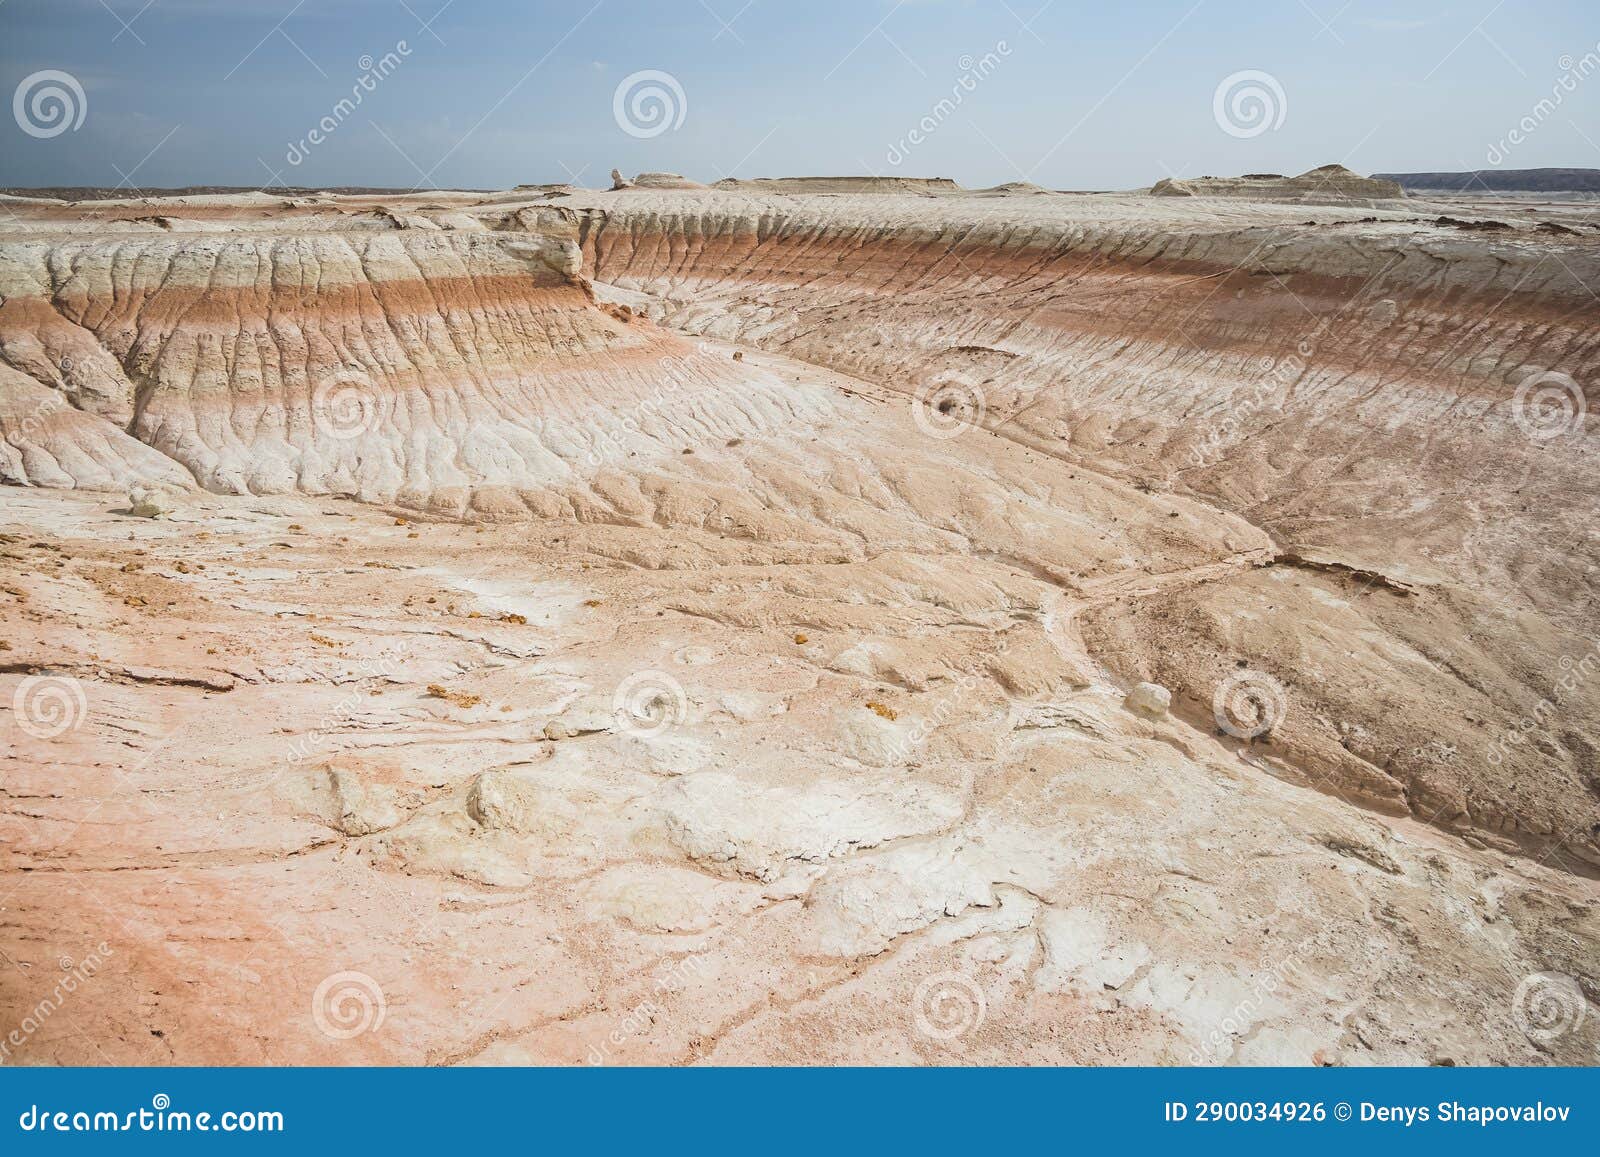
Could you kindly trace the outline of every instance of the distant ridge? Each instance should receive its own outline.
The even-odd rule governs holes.
[[[405,195],[416,191],[401,187],[361,186],[337,186],[303,187],[276,185],[198,185],[182,187],[142,188],[96,186],[0,187],[0,196],[4,196],[72,202],[80,201],[125,199],[130,201],[179,197],[230,195],[246,193],[260,193],[288,198],[309,197],[324,194],[358,196],[387,195]],[[440,190],[451,192],[489,193],[495,190]]]
[[[862,176],[824,176],[741,179],[726,178],[715,183],[714,188],[750,192],[795,193],[957,193],[966,191],[951,178],[918,178]]]
[[[1275,174],[1247,174],[1241,177],[1164,178],[1151,187],[1150,195],[1164,197],[1222,197],[1255,200],[1313,203],[1357,202],[1370,203],[1403,198],[1405,192],[1397,182],[1374,177],[1363,177],[1338,164],[1329,164],[1292,177]]]
[[[1395,181],[1408,190],[1430,190],[1460,192],[1584,192],[1600,193],[1600,169],[1566,168],[1537,168],[1520,170],[1483,170],[1469,172],[1380,173],[1374,177]]]

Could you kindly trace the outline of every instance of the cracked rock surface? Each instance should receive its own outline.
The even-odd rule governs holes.
[[[16,202],[0,243],[0,723],[0,1029],[31,1024],[5,1063],[123,1064],[886,1063],[1596,1064],[1600,1042],[1600,659],[1595,656],[1594,421],[1530,436],[1524,384],[1600,381],[1600,235],[1520,228],[1476,234],[1437,225],[1441,206],[1264,204],[1194,197],[823,193],[797,186],[279,199],[261,195],[86,203]]]

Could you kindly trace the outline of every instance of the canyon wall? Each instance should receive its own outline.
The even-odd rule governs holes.
[[[1597,812],[1595,582],[1600,552],[1591,530],[1600,495],[1586,391],[1600,378],[1600,325],[1590,285],[1600,284],[1600,257],[1592,241],[1533,227],[1487,235],[1399,212],[1214,203],[1177,213],[1120,198],[930,201],[800,198],[751,202],[605,200],[586,211],[582,231],[586,266],[597,280],[653,297],[671,327],[763,347],[869,379],[1041,453],[1150,491],[1195,497],[1259,526],[1273,542],[1277,569],[1082,616],[1090,646],[1122,675],[1183,688],[1179,707],[1204,724],[1215,712],[1211,691],[1238,666],[1263,667],[1305,703],[1265,738],[1267,761],[1364,804],[1502,836],[1541,855],[1574,841],[1580,858],[1600,863]],[[1316,591],[1286,591],[1284,567],[1312,577]]]
[[[0,244],[0,372],[6,372],[4,481],[106,489],[145,480],[227,494],[341,494],[435,513],[514,517],[563,507],[562,494],[586,492],[585,480],[618,457],[657,450],[687,424],[735,437],[806,407],[766,378],[698,354],[690,343],[591,301],[572,242],[540,234],[313,228],[283,236],[222,234]]]

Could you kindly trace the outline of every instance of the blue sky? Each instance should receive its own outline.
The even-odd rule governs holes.
[[[726,175],[881,173],[951,177],[972,186],[1025,179],[1056,188],[1135,188],[1167,175],[1294,172],[1337,160],[1363,172],[1484,168],[1498,143],[1503,167],[1600,166],[1600,71],[1578,75],[1584,57],[1600,62],[1600,5],[1562,0],[1384,3],[1373,0],[1153,0],[1118,4],[1072,0],[750,0],[575,0],[564,4],[502,0],[264,0],[0,0],[0,95],[12,97],[11,116],[0,115],[0,185],[259,184],[479,187],[571,179],[603,186],[611,169],[677,171],[707,182]],[[670,123],[624,126],[613,99],[625,78],[644,71],[669,74]],[[83,92],[82,125],[62,132],[29,104],[46,70],[68,74]],[[1225,77],[1265,73],[1266,124],[1235,120],[1214,101]],[[1531,116],[1536,126],[1506,150],[1506,135]],[[378,80],[370,72],[387,53],[398,63]],[[337,109],[368,77],[359,106]],[[1559,90],[1554,110],[1534,110]]]

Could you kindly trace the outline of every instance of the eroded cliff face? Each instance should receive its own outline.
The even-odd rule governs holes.
[[[596,280],[652,294],[674,328],[753,343],[970,410],[980,423],[1034,449],[1093,463],[1132,483],[1204,494],[1242,511],[1294,550],[1335,550],[1348,564],[1420,574],[1441,565],[1498,589],[1515,587],[1576,622],[1581,615],[1540,572],[1594,546],[1582,532],[1600,494],[1591,469],[1594,436],[1586,423],[1542,410],[1568,377],[1579,392],[1600,368],[1600,333],[1589,286],[1600,274],[1595,245],[1532,231],[1488,240],[1394,213],[1379,221],[1356,210],[1311,210],[1215,203],[1199,217],[1141,220],[1120,200],[1081,199],[1071,213],[1018,210],[1008,201],[890,201],[869,215],[851,199],[789,198],[758,210],[735,199],[711,208],[658,195],[644,208],[617,197],[585,219],[585,258]],[[1550,397],[1518,397],[1528,380]]]
[[[1121,674],[1179,688],[1179,708],[1202,723],[1214,715],[1213,692],[1238,666],[1263,670],[1303,702],[1257,744],[1260,759],[1367,806],[1499,834],[1540,855],[1563,850],[1600,863],[1595,801],[1600,788],[1593,597],[1600,552],[1591,526],[1600,498],[1584,385],[1600,378],[1600,322],[1589,286],[1600,281],[1596,245],[1534,228],[1489,242],[1405,212],[1322,209],[1212,203],[1188,231],[1110,197],[1018,211],[1012,201],[893,201],[868,215],[857,199],[792,197],[780,206],[657,199],[611,199],[587,213],[582,239],[596,279],[653,296],[671,327],[749,343],[873,379],[958,428],[963,422],[1149,492],[1186,495],[1254,523],[1271,540],[1274,569],[1084,613],[1089,645]]]
[[[19,1060],[102,1062],[1595,1062],[1598,864],[1593,421],[1569,414],[1597,374],[1596,237],[1559,212],[1490,233],[1438,224],[1439,208],[1360,210],[1147,197],[818,195],[637,189],[373,198],[200,198],[23,207],[0,233],[0,462],[6,716],[2,950],[33,969],[0,970],[0,1006],[34,1007],[40,964],[105,943],[110,963]],[[1129,709],[1136,680],[1172,689],[1172,713]],[[167,518],[128,517],[129,487],[152,487]]]
[[[730,438],[809,415],[808,403],[760,374],[735,374],[725,358],[710,360],[673,335],[596,307],[579,275],[577,247],[563,238],[521,233],[319,231],[276,237],[222,235],[6,244],[0,262],[0,354],[12,369],[5,480],[44,485],[124,489],[134,479],[168,482],[225,494],[338,494],[435,513],[516,517],[558,506],[609,461],[654,448],[689,421]],[[45,406],[51,387],[74,408]],[[170,459],[165,468],[130,439]]]

